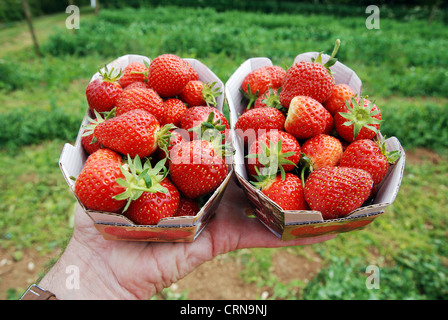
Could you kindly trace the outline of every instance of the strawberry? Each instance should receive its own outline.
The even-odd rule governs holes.
[[[125,188],[119,185],[116,180],[119,178],[125,178],[120,168],[121,162],[118,155],[116,159],[102,156],[105,149],[101,149],[89,156],[81,172],[76,179],[74,189],[75,194],[81,203],[87,208],[93,210],[112,212],[117,212],[126,205],[126,199],[118,200],[114,199],[115,196],[124,192]],[[100,155],[96,153],[101,152]]]
[[[371,175],[362,169],[358,169],[338,166],[339,167],[324,167],[314,171],[310,174],[305,183],[304,193],[305,199],[312,210],[320,211],[324,219],[335,219],[344,217],[354,210],[360,207],[369,196],[373,185],[373,181]]]
[[[148,78],[148,66],[146,60],[144,63],[140,62],[132,62],[127,65],[124,69],[122,75],[118,81],[122,88],[127,88],[131,84],[136,82],[146,84],[148,81],[147,76]]]
[[[192,80],[187,83],[178,97],[183,101],[190,107],[198,106],[202,106],[206,105],[215,107],[217,103],[215,98],[221,94],[218,88],[214,88],[217,82],[209,83],[205,83],[200,80]]]
[[[335,128],[338,134],[344,139],[349,142],[362,139],[373,139],[378,132],[381,122],[381,113],[378,107],[372,102],[365,98],[355,97],[348,102],[344,111],[335,114],[334,121]]]
[[[91,81],[88,85],[86,89],[86,96],[89,107],[92,111],[105,112],[112,110],[114,107],[117,99],[120,95],[123,90],[118,81],[118,80],[121,75],[121,71],[114,75],[114,69],[109,70],[106,66],[103,70],[99,70],[101,78]]]
[[[284,131],[272,130],[262,135],[250,145],[249,150],[247,167],[250,175],[257,175],[256,167],[260,173],[268,174],[262,169],[266,168],[271,173],[281,172],[283,177],[286,172],[293,170],[299,162],[301,155],[301,148],[295,137]]]
[[[159,159],[167,158],[173,148],[178,145],[185,141],[187,141],[188,137],[186,133],[183,130],[177,129],[169,131],[164,135],[160,136],[159,143],[158,142],[159,147],[157,151],[157,155]],[[169,164],[166,165],[169,167]]]
[[[240,116],[235,124],[235,130],[238,135],[243,139],[245,144],[249,145],[260,135],[270,130],[279,130],[284,131],[285,117],[282,112],[277,109],[268,107],[266,108],[261,108],[251,109],[244,113]]]
[[[141,159],[153,153],[158,147],[158,138],[160,134],[160,125],[155,116],[145,110],[139,109],[134,109],[123,114],[107,120],[98,124],[94,130],[94,135],[102,145],[122,154],[134,157],[138,155]]]
[[[88,134],[88,129],[85,129],[81,137],[81,143],[85,151],[89,154],[91,154],[101,148],[101,142],[100,144],[97,140],[92,134]],[[91,122],[90,125],[92,125]]]
[[[175,214],[176,217],[181,216],[194,216],[200,211],[199,206],[196,200],[187,198],[181,195],[178,208]]]
[[[346,100],[351,101],[349,100],[357,95],[350,86],[346,84],[339,84],[334,86],[331,93],[329,97],[323,104],[323,105],[330,113],[333,117],[337,113],[342,111],[342,112],[346,110]]]
[[[274,89],[278,89],[282,84],[283,79],[286,73],[281,67],[277,66],[265,66],[256,69],[252,71],[244,78],[240,89],[243,95],[249,100],[247,107],[249,110],[252,105],[259,96],[264,94],[270,87]]]
[[[171,98],[164,101],[163,106],[163,113],[159,121],[162,126],[166,124],[171,123],[180,128],[182,118],[184,114],[187,110],[187,107],[184,102],[179,99],[175,98]]]
[[[88,156],[84,165],[84,166],[91,162],[94,162],[100,160],[113,160],[121,163],[122,159],[121,155],[114,151],[106,148],[101,148],[96,151]]]
[[[148,82],[151,88],[152,88],[162,97],[172,97],[180,94],[187,83],[192,80],[198,80],[199,78],[197,73],[188,62],[173,54],[163,54],[152,60],[149,66],[149,71]]]
[[[116,115],[118,116],[123,114],[131,110],[136,109],[142,109],[152,114],[160,121],[164,113],[164,103],[161,97],[153,89],[147,88],[138,88],[134,87],[134,88],[123,90],[116,103]]]
[[[387,173],[390,164],[394,163],[400,155],[399,151],[387,152],[384,142],[375,142],[369,139],[362,139],[353,142],[346,148],[340,160],[340,166],[356,168],[362,169],[370,173],[375,185],[380,183]]]
[[[327,120],[328,116],[332,117],[327,110],[316,100],[307,96],[296,96],[291,101],[285,123],[285,130],[290,133],[298,139],[307,139],[322,133],[324,132],[327,126]]]
[[[193,199],[203,196],[217,189],[226,177],[228,169],[223,152],[224,147],[220,141],[193,140],[184,142],[172,149],[170,153],[171,160],[170,169],[171,180],[186,197]]]
[[[131,202],[124,215],[134,222],[140,225],[156,225],[161,219],[174,216],[177,211],[179,205],[180,195],[178,190],[168,178],[165,178],[158,183],[159,191],[148,192],[148,191],[143,192],[141,196],[137,199]]]
[[[336,137],[325,134],[320,134],[305,141],[302,146],[302,156],[300,161],[301,171],[301,177],[302,181],[305,181],[307,175],[312,172],[326,166],[337,166],[343,153],[342,143]]]
[[[281,88],[275,89],[269,88],[266,92],[258,97],[255,102],[253,108],[257,108],[270,107],[280,109],[278,110],[282,111],[286,109],[281,105],[279,98],[279,93],[281,92]],[[245,108],[243,112],[244,112],[251,109],[249,109]]]
[[[303,189],[301,180],[295,175],[291,173],[286,173],[283,179],[280,174],[269,176],[258,176],[258,181],[251,183],[261,190],[261,192],[278,205],[284,210],[307,210],[309,208],[305,201]]]
[[[280,101],[284,107],[288,108],[292,99],[296,96],[309,96],[321,103],[323,103],[330,95],[334,85],[334,79],[329,68],[336,63],[335,56],[339,47],[340,43],[339,39],[338,39],[332,54],[328,61],[324,65],[322,62],[322,57],[320,52],[316,59],[310,61],[299,61],[292,65],[287,71],[283,81],[282,90],[280,94]]]
[[[228,131],[230,127],[228,122],[224,114],[217,109],[213,107],[205,106],[194,107],[188,108],[181,118],[181,128],[190,132],[190,140],[197,139],[203,135],[208,129],[216,129],[221,134],[225,134],[226,139],[228,136]]]
[[[135,88],[142,88],[146,89],[150,88],[148,83],[146,82],[134,82],[126,86],[123,90],[127,90]]]

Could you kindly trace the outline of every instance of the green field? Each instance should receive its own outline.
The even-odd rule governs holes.
[[[233,11],[219,12],[209,8],[146,7],[142,8],[103,9],[98,16],[82,8],[80,27],[75,33],[65,28],[66,13],[39,17],[34,22],[43,57],[34,54],[26,24],[22,21],[0,29],[0,161],[0,248],[15,251],[32,250],[47,252],[63,249],[72,232],[71,213],[74,202],[58,166],[58,159],[64,143],[73,143],[87,107],[84,92],[91,75],[101,66],[119,56],[131,53],[153,57],[168,52],[201,60],[225,82],[241,63],[252,57],[269,57],[274,63],[288,68],[298,53],[310,51],[331,51],[337,37],[343,42],[338,54],[339,60],[355,70],[363,82],[363,92],[376,102],[382,111],[385,121],[381,131],[387,136],[396,136],[409,154],[401,189],[396,200],[386,213],[363,231],[344,234],[331,241],[312,246],[312,250],[322,258],[324,266],[316,277],[307,283],[278,283],[269,272],[274,249],[257,249],[231,254],[230,258],[239,260],[245,267],[240,276],[247,282],[270,287],[278,299],[448,299],[448,246],[447,242],[448,212],[448,72],[446,66],[448,59],[448,30],[442,22],[416,19],[404,20],[381,18],[381,29],[368,30],[365,25],[366,16],[331,16],[319,14],[274,14]],[[367,290],[365,284],[365,267],[372,264],[381,268],[381,290]],[[293,248],[296,254],[303,254],[302,248]]]

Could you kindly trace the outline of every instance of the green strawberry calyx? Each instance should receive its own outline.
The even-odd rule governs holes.
[[[104,81],[111,82],[117,82],[119,78],[123,75],[123,73],[121,69],[117,71],[113,68],[109,70],[106,64],[103,69],[99,69],[98,71]]]
[[[387,150],[385,142],[385,136],[381,139],[380,140],[378,133],[377,135],[378,139],[375,141],[379,148],[381,152],[386,158],[389,164],[393,164],[400,158],[401,154],[402,153],[398,150],[388,151]]]
[[[170,147],[170,141],[173,134],[172,135],[172,130],[178,129],[176,128],[178,127],[173,124],[170,123],[165,125],[158,131],[157,136],[157,141],[158,147],[164,151],[168,158],[169,156],[168,147]]]
[[[204,83],[202,89],[202,96],[207,106],[211,106],[215,107],[217,104],[216,97],[217,97],[223,93],[218,89],[220,88],[215,88],[216,82],[217,81],[210,83]]]
[[[285,171],[283,165],[294,165],[296,164],[287,158],[294,156],[296,152],[292,151],[286,152],[282,152],[282,142],[280,139],[275,143],[269,139],[269,147],[263,142],[260,143],[261,151],[260,153],[247,154],[246,158],[257,158],[260,164],[263,166],[261,170],[264,175],[269,175],[272,173],[276,173],[280,171],[283,181],[285,177]]]
[[[355,98],[351,98],[352,105],[350,105],[349,100],[346,100],[346,105],[349,112],[338,112],[342,117],[348,120],[342,124],[346,126],[354,125],[354,138],[357,137],[362,128],[366,128],[373,131],[378,134],[378,129],[373,125],[380,125],[383,121],[373,117],[380,113],[379,109],[373,110],[374,102],[370,102],[367,106],[365,106],[363,97],[360,98],[360,103],[358,104]]]
[[[261,173],[260,170],[256,167],[255,166],[256,175],[253,175],[253,178],[257,181],[250,181],[251,184],[256,188],[262,190],[268,188],[273,182],[277,175],[277,170],[272,170],[272,168],[268,167],[266,167],[262,168]],[[282,180],[285,180],[285,177],[282,177]]]
[[[162,159],[153,168],[148,158],[143,165],[138,155],[133,159],[128,155],[127,163],[123,164],[120,169],[126,179],[119,178],[115,180],[119,185],[125,188],[125,191],[115,196],[114,199],[119,200],[128,200],[123,210],[124,213],[128,208],[132,201],[136,200],[145,192],[157,193],[156,192],[166,193],[168,190],[159,183],[168,176],[168,171],[165,165],[166,158]]]
[[[281,104],[280,99],[280,93],[282,88],[280,86],[277,90],[277,92],[273,92],[275,91],[270,87],[269,87],[268,91],[264,93],[262,101],[265,105],[265,107],[270,107],[275,108],[281,111],[286,111],[286,108]]]
[[[337,61],[337,57],[336,59],[335,57],[339,49],[341,43],[340,39],[337,39],[332,53],[330,57],[326,63],[324,64],[323,65],[322,56],[323,52],[320,52],[316,58],[312,58],[311,60],[313,63],[317,63],[321,64],[327,69],[330,74],[332,74],[331,70],[330,72],[330,67],[334,65]]]
[[[259,91],[258,89],[254,95],[254,92],[253,94],[250,86],[248,83],[247,88],[247,92],[243,91],[245,90],[240,89],[241,94],[243,95],[242,101],[243,103],[246,98],[248,101],[248,103],[246,109],[250,109],[257,99],[259,95]]]

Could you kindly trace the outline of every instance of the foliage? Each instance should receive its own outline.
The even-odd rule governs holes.
[[[432,300],[437,299],[444,300],[448,298],[448,270],[437,255],[426,252],[405,251],[398,255],[394,266],[378,266],[379,288],[369,288],[367,284],[371,273],[367,268],[367,264],[358,258],[354,258],[348,261],[341,257],[334,257],[330,259],[331,263],[328,267],[321,270],[318,275],[309,282],[304,289],[303,298],[310,300],[364,300],[368,299],[389,300]]]

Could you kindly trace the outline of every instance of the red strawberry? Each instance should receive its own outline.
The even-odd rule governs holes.
[[[282,88],[276,89],[269,88],[264,94],[259,96],[256,100],[253,108],[257,108],[270,107],[278,109],[282,111],[286,109],[281,105],[279,98],[279,94]],[[245,112],[250,109],[245,108],[243,112]]]
[[[339,84],[334,86],[331,93],[329,97],[323,104],[323,105],[330,113],[333,117],[337,113],[342,111],[343,113],[346,109],[346,101],[351,101],[349,100],[357,95],[347,84]]]
[[[284,178],[284,180],[280,174],[269,177],[263,177],[257,182],[252,183],[258,188],[270,199],[278,205],[284,210],[307,210],[309,208],[305,201],[301,179],[291,173],[286,173]]]
[[[249,73],[243,80],[241,87],[241,91],[243,94],[249,101],[247,108],[249,109],[255,101],[259,96],[264,94],[270,87],[274,89],[278,89],[281,85],[285,72],[281,67],[277,66],[265,66],[254,70]]]
[[[191,140],[183,143],[172,149],[170,153],[171,159],[170,172],[172,181],[185,196],[192,199],[205,195],[217,189],[226,177],[228,170],[226,162],[223,156],[222,145],[213,143],[205,140]]]
[[[118,116],[123,114],[131,110],[136,109],[142,109],[152,114],[156,117],[159,122],[162,117],[164,112],[164,103],[161,97],[153,89],[147,88],[138,88],[134,87],[134,88],[123,90],[116,103],[116,115]]]
[[[141,158],[145,157],[153,153],[158,148],[158,134],[160,130],[160,125],[155,116],[145,110],[139,109],[134,109],[123,114],[107,120],[97,125],[94,130],[94,134],[98,141],[106,147],[125,155],[129,155],[134,158],[137,154]]]
[[[272,130],[262,135],[250,145],[247,165],[248,171],[250,175],[257,175],[256,167],[260,173],[268,174],[261,169],[267,168],[269,173],[277,173],[279,170],[284,176],[284,173],[293,170],[299,162],[301,149],[299,144],[294,136],[284,131]]]
[[[117,99],[123,90],[119,83],[118,84],[118,79],[121,75],[121,73],[115,74],[114,69],[108,70],[106,66],[104,71],[100,70],[99,72],[102,78],[94,80],[87,85],[86,92],[86,96],[89,107],[92,111],[105,112],[112,110],[114,107]]]
[[[133,82],[127,86],[122,90],[127,90],[135,88],[142,88],[146,89],[150,88],[148,83],[146,82]]]
[[[90,156],[92,157],[84,166],[81,172],[76,179],[74,191],[80,202],[87,208],[93,210],[112,212],[117,212],[126,205],[126,199],[116,200],[115,196],[124,192],[125,188],[116,183],[118,178],[125,178],[120,168],[121,164],[119,160],[98,157],[98,159],[94,160],[95,153]]]
[[[187,107],[184,102],[183,103],[180,99],[174,98],[169,99],[164,101],[163,114],[161,118],[160,119],[160,124],[163,125],[170,123],[174,124],[175,126],[180,127],[181,123],[181,120],[184,114],[187,110]]]
[[[277,109],[268,107],[266,108],[261,108],[251,109],[244,113],[240,116],[235,124],[235,131],[240,137],[244,139],[244,143],[249,145],[260,135],[270,130],[279,130],[284,131],[285,117],[282,112]]]
[[[215,107],[217,103],[215,98],[220,95],[219,89],[215,88],[216,82],[210,83],[205,83],[200,80],[193,80],[189,81],[183,89],[179,96],[179,98],[183,101],[190,107],[198,106],[202,106],[206,105]]]
[[[307,139],[322,133],[324,132],[327,126],[327,122],[328,116],[331,116],[327,110],[316,100],[310,97],[304,96],[297,96],[292,99],[285,122],[285,130],[290,133],[298,139]]]
[[[399,151],[393,152],[387,152],[385,144],[368,139],[362,139],[353,142],[346,148],[340,160],[340,166],[356,168],[362,169],[370,173],[375,184],[379,184],[383,179],[387,173],[389,167],[389,163],[394,163],[400,155]]]
[[[280,95],[280,101],[284,107],[288,108],[292,99],[296,96],[309,96],[321,103],[325,101],[330,95],[334,85],[334,79],[329,69],[336,61],[335,56],[339,47],[340,42],[337,40],[335,48],[329,60],[324,65],[322,62],[322,58],[321,54],[310,62],[308,61],[300,61],[291,66],[286,72]]]
[[[196,200],[187,198],[181,195],[178,208],[176,213],[175,214],[176,218],[178,216],[195,216],[199,211],[200,210],[198,204]]]
[[[373,185],[373,181],[371,175],[367,172],[361,169],[350,168],[346,167],[323,167],[323,168],[313,171],[306,180],[304,191],[305,199],[312,210],[320,211],[324,219],[331,219],[342,218],[354,210],[360,207],[369,196]]]
[[[95,137],[91,134],[88,135],[88,129],[85,129],[81,138],[81,143],[85,151],[89,154],[91,154],[101,148],[101,143],[99,143]]]
[[[197,139],[203,135],[206,130],[214,128],[217,129],[220,134],[225,134],[226,138],[228,137],[228,131],[230,127],[228,122],[224,114],[217,109],[213,107],[206,106],[190,107],[183,115],[181,119],[181,127],[182,129],[190,131],[190,140]],[[213,113],[213,118],[209,119],[212,115]]]
[[[101,148],[94,152],[95,153],[90,154],[85,163],[84,166],[91,162],[97,161],[100,160],[113,160],[117,162],[122,162],[122,158],[121,155],[114,151],[106,148]]]
[[[337,113],[334,118],[334,123],[337,133],[344,139],[349,142],[362,139],[373,139],[379,130],[381,122],[381,113],[378,107],[372,102],[367,99],[357,97],[351,99],[347,104],[345,111]]]
[[[174,216],[178,208],[180,196],[179,192],[175,186],[166,178],[159,182],[160,191],[148,192],[143,192],[139,198],[131,202],[128,208],[124,214],[132,221],[140,225],[155,225],[163,218]]]
[[[186,136],[185,132],[179,129],[174,129],[176,130],[168,131],[165,135],[161,135],[159,141],[159,147],[157,151],[158,158],[160,159],[167,158],[167,157],[172,149],[177,145],[181,144],[183,142],[187,141],[188,137],[189,136]],[[169,167],[168,163],[167,166]]]
[[[309,162],[310,169],[311,171],[319,169],[326,166],[337,166],[343,153],[342,144],[336,137],[324,134],[320,134],[309,139],[305,141],[302,147],[302,151],[303,155]]]
[[[131,62],[124,68],[123,73],[119,80],[118,80],[123,89],[124,88],[135,82],[147,84],[148,80],[147,78],[148,74],[148,68],[146,60],[144,63],[140,62]]]
[[[199,78],[197,73],[188,62],[173,54],[163,54],[151,61],[149,68],[149,74],[148,79],[150,87],[154,89],[161,97],[170,97],[179,95],[187,83],[191,80],[198,80]]]

